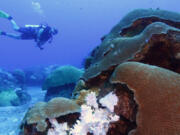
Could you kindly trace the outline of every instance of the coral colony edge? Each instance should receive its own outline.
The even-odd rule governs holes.
[[[180,135],[180,104],[178,103],[180,100],[180,14],[178,13],[157,9],[138,9],[129,13],[121,19],[119,23],[112,28],[110,32],[102,37],[102,41],[100,45],[96,47],[86,59],[84,65],[84,69],[79,69],[70,65],[60,66],[52,66],[46,69],[40,69],[41,78],[29,71],[17,71],[12,73],[2,72],[7,79],[6,83],[11,84],[15,83],[19,87],[23,89],[26,82],[42,84],[42,90],[45,94],[44,101],[34,104],[29,108],[22,121],[19,128],[19,135]],[[0,104],[5,106],[12,105],[18,106],[27,103],[31,99],[26,92],[17,94],[21,90],[12,91],[9,87],[7,91],[0,91],[0,98],[10,93],[11,97],[6,98],[6,102]],[[22,98],[23,93],[26,98]]]

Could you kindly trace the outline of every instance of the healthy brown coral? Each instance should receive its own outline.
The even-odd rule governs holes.
[[[180,75],[174,72],[158,67],[135,62],[127,62],[118,66],[114,72],[111,79],[111,83],[122,83],[127,85],[129,89],[130,89],[134,92],[134,96],[136,101],[138,105],[137,122],[137,129],[128,134],[141,135],[176,135],[180,134],[180,82]]]
[[[23,134],[24,135],[30,135],[28,134],[32,132],[35,134],[39,135],[44,134],[46,133],[48,128],[50,125],[48,118],[55,118],[62,119],[59,117],[65,117],[66,115],[72,116],[76,118],[77,114],[75,116],[72,114],[79,113],[80,111],[80,107],[72,100],[64,98],[54,98],[47,103],[43,102],[40,102],[36,104],[30,109],[29,110],[26,115],[21,126]]]
[[[174,27],[179,28],[180,22],[180,14],[178,13],[165,10],[155,9],[137,9],[130,12],[124,17],[120,21],[117,25],[114,26],[108,35],[106,35],[104,40],[108,40],[109,38],[113,39],[112,38],[122,35],[120,36],[133,36],[142,32],[146,26],[147,26],[152,23],[157,22],[162,22]]]
[[[180,47],[180,14],[173,12],[162,10],[143,9],[139,9],[133,11],[128,14],[115,26],[113,28],[110,33],[104,36],[102,43],[92,51],[91,55],[91,59],[88,63],[87,69],[83,76],[83,78],[86,82],[92,79],[96,80],[94,82],[108,78],[107,75],[104,76],[103,74],[110,74],[113,69],[118,65],[126,61],[137,61],[150,64],[155,65],[169,69],[176,72],[180,72],[180,65],[176,63],[180,63],[179,59]],[[154,59],[159,56],[162,58]],[[161,64],[160,62],[155,60],[161,60]],[[152,60],[150,59],[154,56]],[[165,56],[165,58],[162,57]]]
[[[106,44],[104,44],[100,46],[99,51],[97,54],[97,56],[96,63],[89,67],[84,74],[83,77],[86,81],[89,79],[93,78],[101,74],[101,72],[109,70],[109,68],[117,65],[126,61],[129,61],[134,59],[137,57],[137,53],[141,52],[141,50],[146,44],[148,48],[149,47],[147,43],[150,38],[155,34],[166,34],[171,30],[180,32],[179,30],[169,26],[163,23],[157,22],[158,23],[154,23],[146,27],[146,29],[140,34],[136,36],[128,38],[124,38],[120,37],[121,38],[116,38],[110,42],[111,44],[112,45]]]

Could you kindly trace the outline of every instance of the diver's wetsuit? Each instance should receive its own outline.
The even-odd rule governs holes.
[[[23,28],[19,28],[17,31],[21,33],[20,36],[21,39],[37,39],[37,35],[39,30],[41,29],[37,27],[21,27]]]
[[[17,31],[21,33],[20,37],[22,38],[20,39],[27,39],[25,40],[30,39],[35,39],[36,42],[38,38],[40,40],[43,41],[48,41],[52,36],[52,34],[50,32],[51,28],[48,26],[44,27],[46,26],[36,25],[32,26],[34,25],[26,25],[26,27],[22,27],[17,30]]]
[[[16,35],[9,33],[2,32],[1,34],[4,35],[18,39],[26,40],[30,40],[34,39],[37,44],[37,45],[40,49],[44,49],[41,46],[48,41],[49,41],[49,44],[52,40],[52,38],[51,27],[43,25],[25,25],[25,27],[20,27],[17,29],[15,30],[21,34],[17,35]]]
[[[4,35],[15,39],[30,40],[34,39],[37,44],[37,46],[41,49],[43,49],[42,46],[43,45],[48,41],[50,43],[51,43],[53,35],[57,34],[58,32],[58,30],[47,25],[25,25],[25,27],[19,27],[16,23],[11,16],[4,12],[0,10],[0,18],[4,18],[8,19],[11,23],[13,27],[14,30],[20,33],[21,34],[7,33],[0,30],[0,35]]]

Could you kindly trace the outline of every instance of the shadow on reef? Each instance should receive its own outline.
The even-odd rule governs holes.
[[[49,88],[47,92],[46,93],[45,97],[45,101],[49,101],[51,99],[55,97],[60,97],[71,98],[73,90],[75,87],[75,83],[70,83],[72,84],[66,84],[61,86]]]
[[[106,135],[176,135],[180,133],[180,121],[179,117],[180,111],[180,104],[177,103],[180,101],[180,33],[180,14],[163,10],[143,9],[139,9],[131,12],[120,21],[110,32],[102,38],[102,43],[92,51],[91,56],[88,57],[85,63],[85,72],[76,85],[73,94],[73,99],[70,100],[74,106],[80,106],[85,102],[85,98],[89,92],[95,92],[97,95],[98,104],[102,110],[103,108],[99,102],[100,99],[111,92],[115,93],[118,98],[118,101],[114,108],[114,113],[121,117],[116,121],[110,123]],[[33,126],[38,129],[37,125],[41,125],[38,119],[42,120],[42,114],[44,119],[49,117],[45,116],[44,109],[46,105],[43,103],[40,105],[37,104],[29,110],[25,117],[21,127],[23,129],[20,135],[41,135],[41,133],[33,129],[29,130],[28,126]],[[53,115],[56,114],[61,114],[63,101],[58,101],[59,106],[50,104],[54,108],[49,108],[52,117],[58,120],[64,115]],[[46,125],[42,132],[46,135],[49,128],[49,120],[47,119],[42,123]],[[30,122],[31,118],[36,118],[34,122]],[[75,107],[77,118],[79,118],[78,113]],[[65,108],[66,112],[69,109],[71,113],[71,108]],[[61,109],[52,109],[60,106]],[[112,103],[109,99],[106,103]],[[38,113],[41,116],[36,117]]]

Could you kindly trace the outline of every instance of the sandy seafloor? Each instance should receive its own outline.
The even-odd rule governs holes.
[[[35,103],[39,101],[43,101],[44,97],[46,91],[42,91],[41,88],[42,87],[27,87],[27,92],[31,95],[31,99],[32,98],[30,103],[20,106],[16,107],[12,106],[6,107],[0,107],[0,135],[18,135],[19,131],[19,126],[25,114],[29,107],[30,107],[35,104]]]

